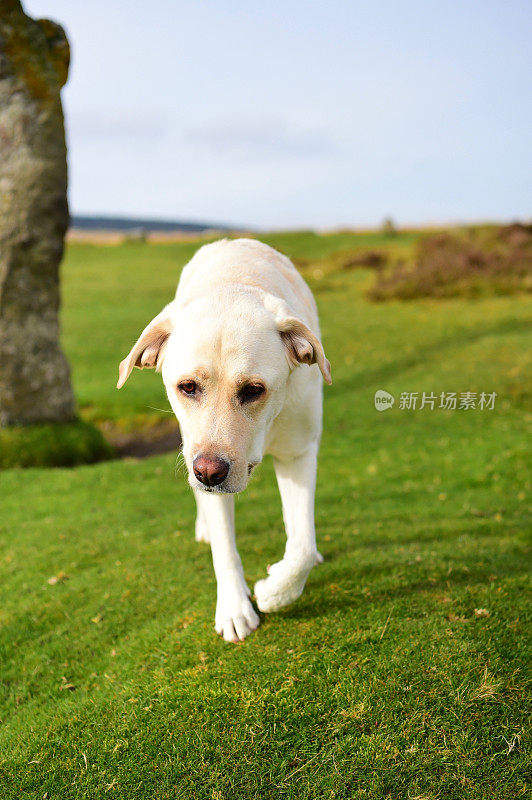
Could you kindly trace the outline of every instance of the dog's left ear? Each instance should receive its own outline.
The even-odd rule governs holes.
[[[302,364],[312,364],[317,363],[325,381],[329,386],[332,382],[330,363],[326,357],[321,342],[303,322],[294,316],[284,316],[276,319],[276,324],[284,344],[289,362],[295,365]]]
[[[166,306],[160,314],[155,317],[144,330],[126,358],[119,364],[119,376],[116,388],[120,389],[125,383],[132,371],[134,366],[141,368],[150,367],[160,370],[168,337],[173,329],[173,323],[171,317],[170,306]]]

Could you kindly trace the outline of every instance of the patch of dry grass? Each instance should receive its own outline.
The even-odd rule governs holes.
[[[472,297],[487,293],[498,294],[509,294],[532,291],[532,225],[514,225],[495,229],[468,229],[464,231],[446,232],[420,237],[412,259],[400,259],[392,262],[388,269],[380,269],[373,287],[368,291],[368,297],[375,301],[394,299],[408,300],[420,297],[435,297],[440,298],[460,296]]]

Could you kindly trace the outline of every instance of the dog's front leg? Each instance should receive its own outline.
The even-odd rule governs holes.
[[[249,599],[250,593],[245,581],[240,557],[236,548],[234,526],[234,497],[229,494],[214,494],[198,491],[196,497],[199,512],[209,532],[214,569],[217,581],[217,600],[215,620],[215,629],[227,641],[237,642],[244,639],[258,627],[260,621]]]
[[[197,506],[197,513],[195,527],[195,540],[198,542],[210,543],[210,536],[204,510],[201,501],[201,497],[203,493],[201,490],[194,489],[194,493]]]
[[[310,569],[322,560],[316,549],[314,518],[314,500],[318,443],[314,441],[308,451],[296,459],[286,462],[275,459],[274,466],[282,501],[283,513],[287,537],[286,549],[283,559],[270,567],[268,578],[256,582],[255,593],[259,610],[266,612],[276,611],[297,599],[302,594]]]

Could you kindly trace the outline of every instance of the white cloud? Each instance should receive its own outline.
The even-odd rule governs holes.
[[[190,129],[184,135],[183,140],[184,144],[198,150],[203,150],[237,159],[249,160],[256,159],[266,159],[270,160],[287,159],[325,158],[334,153],[336,149],[329,135],[324,131],[317,129],[297,129],[284,122],[271,119],[260,121],[241,121],[222,122]]]
[[[167,122],[161,117],[151,114],[140,113],[134,110],[122,109],[108,111],[100,109],[91,110],[75,110],[69,113],[66,120],[69,135],[79,141],[99,139],[118,138],[125,140],[136,139],[145,140],[149,143],[164,136],[168,129]]]

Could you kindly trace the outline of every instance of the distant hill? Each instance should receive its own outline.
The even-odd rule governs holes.
[[[77,230],[94,231],[125,231],[140,230],[148,232],[180,232],[201,233],[209,230],[224,231],[233,230],[227,226],[208,223],[197,223],[178,221],[106,216],[72,215],[70,223],[70,227]]]

